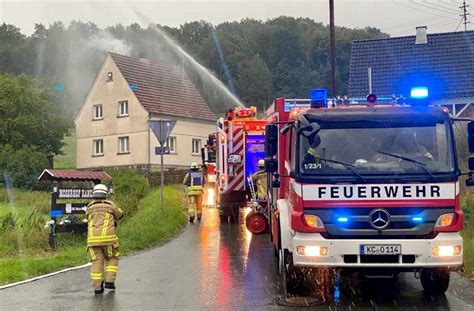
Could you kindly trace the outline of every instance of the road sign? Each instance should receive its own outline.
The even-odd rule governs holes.
[[[170,148],[168,147],[155,147],[155,155],[168,154],[170,154]]]
[[[170,134],[176,123],[176,120],[155,120],[151,121],[148,121],[150,127],[157,138],[161,146],[163,146],[169,138]]]

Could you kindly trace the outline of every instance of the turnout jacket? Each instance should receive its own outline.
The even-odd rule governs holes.
[[[115,203],[109,200],[94,200],[87,206],[86,215],[88,222],[88,226],[87,247],[111,245],[118,247],[118,239],[116,235],[116,223],[123,215],[122,210],[115,205]]]

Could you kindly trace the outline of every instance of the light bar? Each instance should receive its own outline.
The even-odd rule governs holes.
[[[423,99],[428,97],[429,96],[429,92],[427,87],[414,87],[411,89],[410,96],[411,98],[418,99]]]
[[[337,220],[338,222],[343,223],[347,223],[349,219],[347,218],[349,217],[338,217]]]
[[[413,222],[420,223],[424,221],[424,218],[421,216],[413,216],[412,219]]]

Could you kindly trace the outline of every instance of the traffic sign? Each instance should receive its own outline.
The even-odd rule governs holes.
[[[155,120],[151,121],[148,121],[149,125],[159,142],[161,146],[163,146],[169,138],[170,134],[176,123],[176,120]]]
[[[168,147],[155,147],[155,155],[168,154],[170,154],[170,148]]]

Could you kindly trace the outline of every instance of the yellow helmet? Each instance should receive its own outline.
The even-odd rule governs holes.
[[[199,168],[197,163],[196,162],[192,162],[191,166],[189,167],[192,169],[198,169]]]
[[[265,168],[265,161],[262,159],[260,159],[257,164],[259,168],[263,168],[261,169]]]

